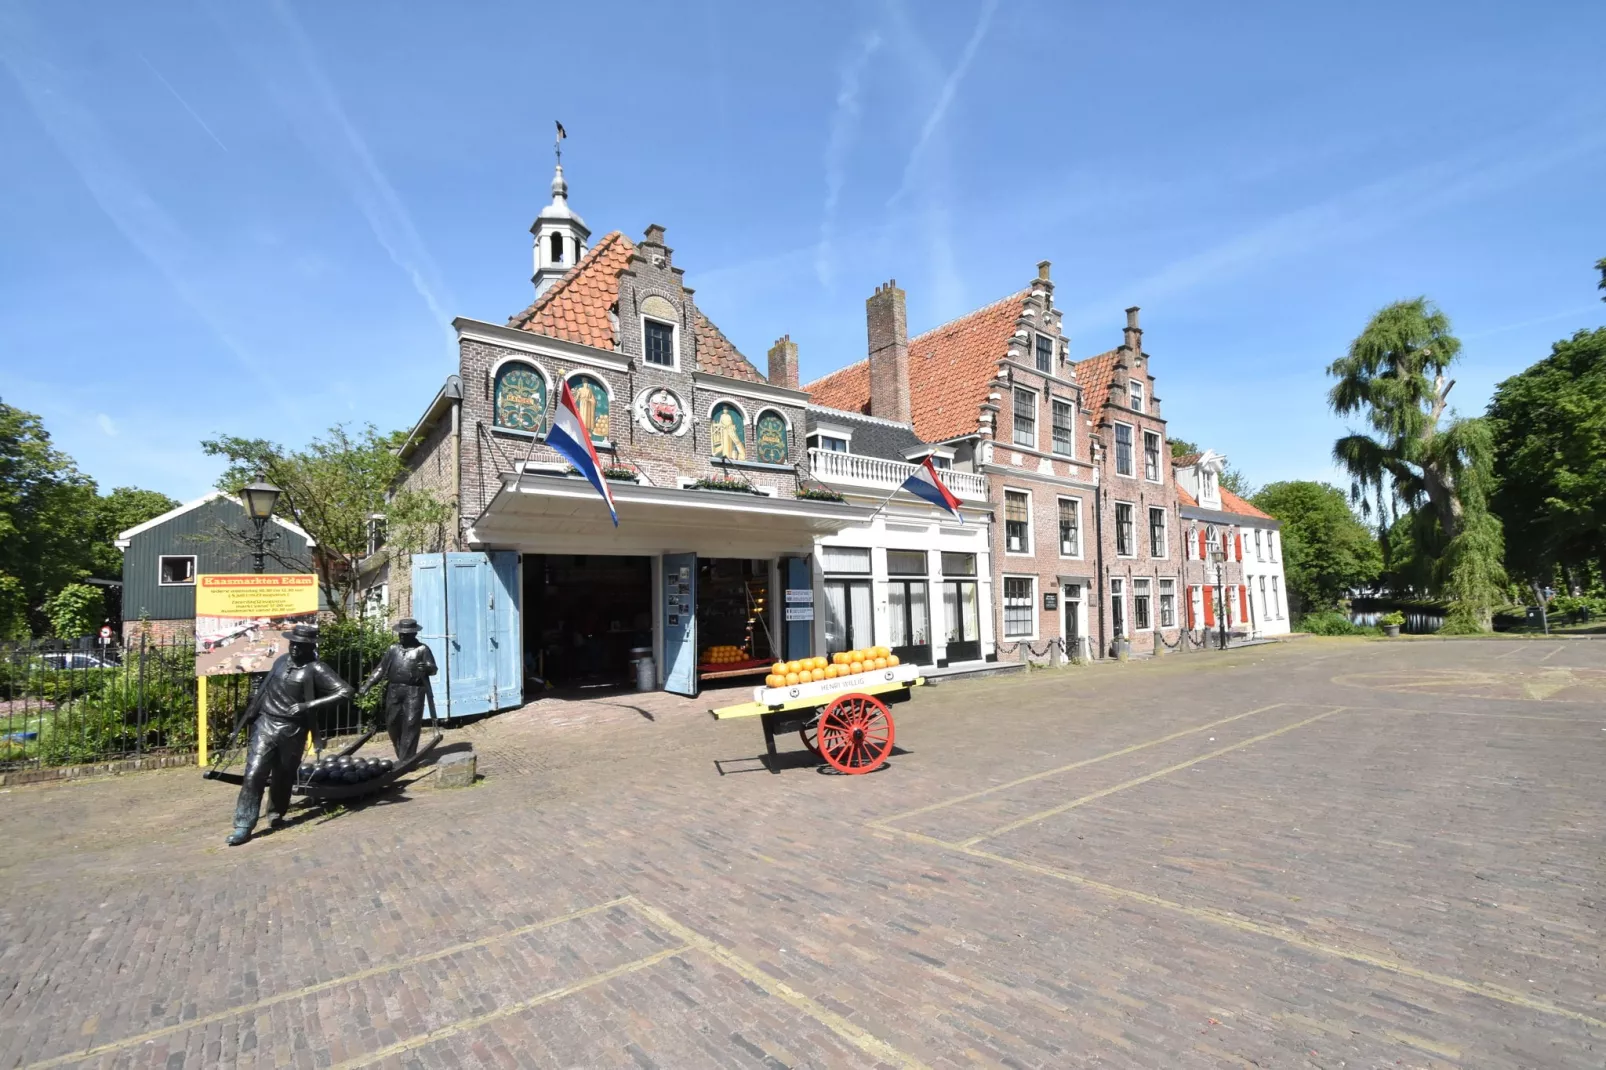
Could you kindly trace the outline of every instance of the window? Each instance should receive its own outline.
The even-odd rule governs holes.
[[[949,470],[952,466],[952,462],[950,458],[936,454],[930,456],[934,468],[941,470]]]
[[[1149,507],[1149,528],[1150,556],[1156,558],[1164,558],[1168,556],[1167,522],[1167,511],[1162,507]]]
[[[159,557],[159,585],[165,586],[176,585],[193,585],[195,581],[196,559],[194,555],[164,555]]]
[[[740,409],[730,402],[721,402],[714,406],[710,413],[709,424],[709,448],[711,456],[733,461],[746,461],[746,437],[745,418]]]
[[[1128,384],[1130,408],[1136,412],[1144,412],[1145,393],[1143,385],[1138,380],[1129,380]]]
[[[1073,407],[1068,401],[1052,400],[1052,452],[1057,455],[1072,456],[1074,452],[1073,425]]]
[[[1127,636],[1124,580],[1119,578],[1110,579],[1111,613],[1114,634],[1116,638],[1123,638]]]
[[[1059,499],[1059,531],[1060,555],[1064,557],[1081,557],[1080,536],[1080,501],[1073,499]]]
[[[1152,482],[1160,482],[1160,451],[1161,441],[1159,433],[1145,431],[1143,436],[1144,442],[1145,470],[1145,478]]]
[[[839,437],[821,434],[814,437],[816,447],[826,451],[848,453],[848,440]]]
[[[1014,412],[1013,443],[1035,449],[1036,443],[1035,422],[1037,394],[1031,391],[1016,389],[1014,396]]]
[[[943,582],[943,599],[946,630],[946,660],[950,662],[981,659],[978,586],[976,579],[977,560],[975,554],[943,552],[941,556],[942,570],[945,578]]]
[[[1265,561],[1263,552],[1262,539],[1262,534],[1261,530],[1257,528],[1254,533],[1256,557],[1257,561]]]
[[[1158,581],[1158,622],[1161,629],[1175,628],[1177,623],[1176,616],[1176,579],[1163,578]]]
[[[1203,627],[1203,607],[1202,590],[1200,586],[1194,585],[1189,588],[1189,629]]]
[[[870,548],[834,546],[827,545],[820,548],[821,564],[822,570],[827,573],[844,573],[869,574],[871,570],[871,553]]]
[[[1258,580],[1260,612],[1260,616],[1262,620],[1270,619],[1272,615],[1267,598],[1267,593],[1266,576],[1260,576]]]
[[[644,336],[645,358],[647,363],[665,367],[673,367],[675,363],[674,340],[674,325],[651,319],[644,319],[643,324]]]
[[[560,265],[564,264],[563,245],[563,239],[561,233],[553,233],[550,237],[550,247],[549,262],[554,265]]]
[[[1216,475],[1213,471],[1200,470],[1201,490],[1201,500],[1213,500],[1217,499],[1216,480]]]
[[[589,432],[593,442],[607,442],[610,431],[609,396],[606,387],[600,380],[588,375],[574,375],[568,381],[571,393],[582,422]]]
[[[1275,563],[1278,559],[1277,552],[1278,541],[1276,532],[1267,532],[1268,560]]]
[[[1133,504],[1117,502],[1115,506],[1115,532],[1116,552],[1118,556],[1131,557],[1136,555],[1133,510]]]
[[[1051,336],[1039,333],[1035,337],[1035,357],[1037,370],[1044,373],[1052,374],[1053,370],[1054,350],[1054,341]]]
[[[1030,526],[1029,519],[1030,499],[1026,493],[1017,491],[1005,491],[1005,549],[1007,553],[1030,553]]]
[[[891,649],[902,659],[921,664],[932,663],[930,640],[926,576],[928,555],[923,551],[888,550],[887,554],[888,570],[888,619]]]
[[[495,426],[536,433],[543,432],[547,401],[546,378],[532,365],[517,361],[500,364],[495,376],[494,399],[494,422]]]
[[[1132,608],[1133,612],[1133,628],[1137,631],[1146,631],[1151,629],[1151,595],[1152,581],[1147,578],[1134,578],[1132,582],[1133,590]]]
[[[1118,423],[1115,426],[1115,457],[1117,474],[1125,476],[1133,476],[1133,428],[1129,425]]]
[[[1275,616],[1280,619],[1284,616],[1284,608],[1279,587],[1279,579],[1276,575],[1271,578],[1272,605],[1275,612]]]
[[[755,440],[755,456],[758,461],[769,464],[787,464],[789,449],[789,436],[786,421],[779,413],[771,410],[761,413],[755,422],[754,428]]]
[[[1033,579],[1028,577],[1005,577],[1003,581],[1004,587],[1004,633],[1006,638],[1030,637],[1033,633],[1034,613]]]

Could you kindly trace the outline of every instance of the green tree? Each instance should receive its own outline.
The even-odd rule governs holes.
[[[0,587],[4,588],[0,609],[8,618],[0,622],[0,630],[12,636],[43,628],[48,622],[41,609],[46,596],[91,574],[95,484],[79,471],[71,459],[55,448],[39,417],[0,401]]]
[[[1411,530],[1420,538],[1415,550],[1435,561],[1435,590],[1462,604],[1470,617],[1487,629],[1493,606],[1503,598],[1503,542],[1499,520],[1488,510],[1493,444],[1486,421],[1448,416],[1448,397],[1455,383],[1444,375],[1461,351],[1446,315],[1423,298],[1395,303],[1377,312],[1346,353],[1327,368],[1337,380],[1330,393],[1330,404],[1340,416],[1360,415],[1369,430],[1346,435],[1335,442],[1334,457],[1353,477],[1352,495],[1368,514],[1375,507],[1385,558],[1389,552],[1389,501],[1432,514],[1433,525],[1414,524]]]
[[[181,503],[160,492],[131,487],[117,487],[109,494],[98,497],[94,518],[94,542],[91,568],[96,578],[117,579],[121,578],[122,556],[114,544],[120,533],[177,507]]]
[[[1511,573],[1529,581],[1551,582],[1559,565],[1575,574],[1593,561],[1606,579],[1606,328],[1598,328],[1555,343],[1549,356],[1498,384],[1488,411],[1494,444],[1496,486],[1491,505],[1504,522],[1507,535],[1506,562]]]
[[[1606,290],[1606,258],[1602,258],[1601,260],[1597,261],[1595,267],[1601,272],[1602,278],[1598,286],[1599,289]],[[1601,297],[1602,301],[1606,301],[1606,297]]]
[[[1169,440],[1170,452],[1173,459],[1203,452],[1198,445],[1187,440],[1174,438]]]
[[[74,583],[64,586],[44,601],[43,610],[50,622],[54,636],[65,639],[80,638],[94,633],[105,620],[106,607],[102,588],[82,583]]]
[[[1251,498],[1256,494],[1256,490],[1245,475],[1238,468],[1228,467],[1221,472],[1218,485],[1247,500]]]
[[[1253,504],[1281,522],[1285,584],[1292,604],[1299,614],[1334,608],[1349,589],[1372,583],[1381,574],[1382,562],[1377,541],[1352,510],[1342,489],[1309,480],[1270,483],[1253,497]]]
[[[427,538],[431,528],[445,528],[451,507],[420,492],[396,489],[404,470],[394,447],[396,435],[381,435],[371,424],[354,433],[338,424],[303,449],[293,451],[266,440],[224,436],[202,442],[205,453],[226,458],[230,464],[216,485],[232,493],[261,476],[281,488],[277,514],[301,526],[317,542],[316,569],[324,596],[339,619],[360,610],[360,561],[369,553],[371,522],[376,516],[389,516],[406,537]]]

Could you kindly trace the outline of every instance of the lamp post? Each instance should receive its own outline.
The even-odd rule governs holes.
[[[1224,564],[1227,559],[1224,536],[1220,545],[1212,544],[1210,548],[1210,559],[1215,565],[1217,583],[1214,595],[1220,599],[1220,611],[1217,615],[1219,632],[1219,649],[1226,650],[1228,643],[1226,620],[1227,602],[1224,585]]]
[[[264,573],[267,544],[277,539],[277,534],[270,538],[265,536],[265,527],[272,515],[282,490],[259,476],[255,482],[243,488],[241,494],[247,514],[254,524],[254,536],[252,540],[253,571],[258,574]]]

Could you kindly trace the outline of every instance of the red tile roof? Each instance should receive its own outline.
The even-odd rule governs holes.
[[[1194,507],[1198,505],[1197,501],[1189,491],[1179,482],[1174,481],[1177,497],[1180,505]]]
[[[1095,417],[1095,425],[1101,417],[1103,408],[1107,400],[1114,373],[1118,350],[1111,350],[1076,362],[1074,366],[1075,377],[1083,392],[1083,407]]]
[[[1172,460],[1173,467],[1188,467],[1197,463],[1203,455],[1196,452],[1176,457]]]
[[[1243,515],[1267,519],[1273,519],[1267,514],[1236,494],[1222,486],[1219,491],[1223,507],[1223,511],[1239,515]]]
[[[975,433],[979,427],[980,405],[987,399],[988,385],[996,373],[998,362],[1005,356],[1030,290],[1024,290],[914,337],[909,343],[912,424],[916,433],[925,441],[941,441]],[[805,386],[818,406],[868,413],[870,396],[868,360],[855,363]]]
[[[617,350],[618,341],[611,314],[618,304],[618,278],[628,265],[635,245],[621,233],[613,230],[596,243],[581,260],[531,305],[508,320],[510,326],[607,350]],[[692,325],[696,343],[699,369],[756,383],[766,379],[700,310],[696,310]]]

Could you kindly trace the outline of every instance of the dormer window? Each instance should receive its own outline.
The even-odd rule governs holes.
[[[1135,412],[1145,412],[1145,393],[1143,384],[1136,380],[1129,380],[1128,387],[1130,408]]]
[[[847,439],[835,436],[821,434],[812,436],[813,447],[831,452],[847,453],[849,444]]]
[[[674,348],[674,325],[651,319],[643,319],[644,335],[645,361],[649,364],[665,367],[673,367],[675,363]]]
[[[1217,477],[1215,471],[1204,469],[1200,473],[1201,499],[1215,500],[1218,495],[1216,483]]]

